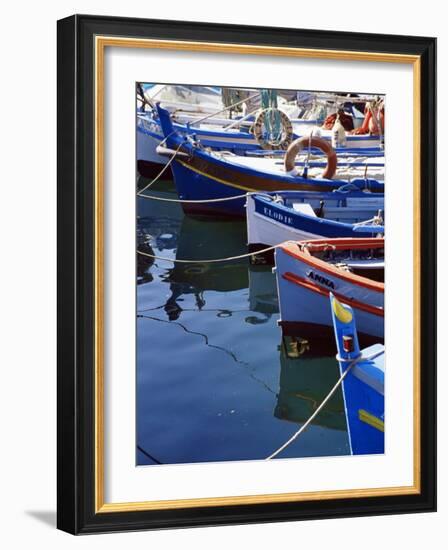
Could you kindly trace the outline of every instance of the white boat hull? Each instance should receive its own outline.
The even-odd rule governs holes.
[[[137,161],[140,161],[157,164],[164,165],[167,163],[167,158],[163,156],[157,154],[156,149],[162,140],[162,136],[156,137],[147,133],[139,127],[137,129],[137,142],[136,146],[137,150]]]
[[[276,221],[270,218],[266,218],[255,211],[255,202],[248,196],[246,208],[248,244],[249,250],[253,250],[257,246],[274,246],[280,243],[290,240],[303,240],[316,239],[320,237],[319,235],[306,232],[286,225],[280,221]]]
[[[384,293],[351,282],[315,268],[289,255],[280,248],[276,250],[276,266],[277,282],[280,310],[280,325],[285,328],[287,333],[294,333],[304,325],[308,324],[328,327],[332,327],[332,323],[329,293],[333,292],[339,300],[350,305],[355,311],[359,333],[384,339]]]

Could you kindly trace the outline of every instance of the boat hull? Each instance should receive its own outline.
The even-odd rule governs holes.
[[[279,324],[287,334],[298,334],[294,331],[304,324],[309,323],[316,326],[332,327],[331,310],[329,304],[329,296],[331,291],[344,303],[350,304],[356,313],[358,329],[361,334],[375,337],[379,339],[384,339],[384,292],[373,290],[328,273],[320,268],[301,261],[300,257],[293,257],[280,247],[276,250],[275,257],[277,282],[280,310],[280,319]]]
[[[204,146],[217,150],[226,150],[243,155],[247,152],[261,150],[260,145],[251,133],[243,131],[226,131],[218,129],[200,128],[183,124],[173,124],[174,129],[181,134],[192,136]],[[137,139],[137,160],[161,164],[165,164],[167,160],[156,153],[156,148],[163,139],[162,129],[158,121],[147,116],[139,115],[137,126],[138,130]],[[370,150],[374,148],[378,148],[380,144],[377,136],[363,136],[347,136],[347,146],[339,151],[350,150]],[[295,123],[294,128],[294,139],[307,135],[316,127],[312,125]],[[331,132],[323,131],[322,138],[331,142]]]
[[[187,214],[226,215],[242,217],[246,216],[245,205],[247,192],[299,191],[320,192],[331,192],[335,191],[348,182],[341,180],[310,179],[299,176],[295,177],[281,176],[276,177],[270,174],[251,171],[221,159],[215,159],[205,153],[193,152],[189,160],[177,159],[171,164],[175,183],[180,199],[186,201],[183,205],[184,210]],[[375,193],[380,193],[383,189],[375,188]],[[364,183],[359,181],[360,186]],[[222,199],[233,198],[230,200]]]
[[[267,200],[256,195],[248,195],[246,207],[248,238],[248,246],[250,251],[256,251],[270,246],[274,246],[289,240],[297,241],[324,238],[347,237],[359,237],[360,235],[354,225],[347,223],[338,223],[322,218],[310,216]],[[353,213],[347,212],[348,208],[341,208],[341,216],[351,216],[366,220],[372,218],[384,206],[383,199],[367,197],[359,200],[355,204],[359,205]],[[304,201],[313,208],[318,208],[321,198],[326,205],[340,201],[333,196],[316,193],[314,197]],[[380,227],[373,232],[363,232],[362,237],[374,237],[384,228]]]
[[[287,220],[283,217],[275,216],[274,211],[268,208],[260,210],[257,206],[255,200],[250,196],[248,196],[246,207],[248,242],[249,251],[256,251],[265,247],[273,246],[288,240],[303,240],[319,238],[319,234],[305,231],[298,227],[291,226],[290,220]]]
[[[155,163],[161,165],[165,165],[167,162],[167,158],[158,154],[156,150],[157,147],[164,138],[159,126],[155,123],[139,117],[137,124],[137,141],[136,145],[137,153],[137,161],[143,161]]]
[[[355,455],[372,454],[384,454],[385,411],[384,404],[385,365],[384,361],[385,349],[382,344],[377,343],[361,351],[359,344],[357,331],[358,319],[352,307],[342,305],[333,294],[329,300],[337,349],[337,355],[342,383],[343,395],[351,453]]]
[[[268,167],[266,160],[252,159],[242,160],[242,156],[207,151],[199,144],[193,142],[177,132],[167,111],[158,106],[158,112],[167,147],[175,156],[171,166],[173,171],[175,184],[180,198],[183,202],[184,211],[188,213],[239,216],[244,216],[245,194],[254,191],[269,192],[281,190],[331,192],[347,184],[346,180],[333,180],[322,178],[310,178],[283,171],[281,161],[276,161]],[[358,178],[351,181],[352,185],[360,189],[367,188],[376,193],[383,193],[385,184],[376,180]],[[268,164],[272,162],[268,159]]]
[[[245,213],[245,201],[246,203],[245,191],[236,187],[221,182],[218,178],[212,177],[199,170],[195,170],[183,162],[174,161],[172,165],[173,176],[180,200],[191,201],[199,201],[197,202],[184,202],[182,205],[184,212],[189,215],[200,216],[210,216],[208,215],[228,217],[228,216],[242,218]],[[227,198],[233,198],[225,202],[221,200]],[[220,200],[217,202],[211,202],[217,199]]]
[[[367,368],[370,372],[378,370],[378,359],[374,362],[366,362],[354,365],[343,381],[343,394],[352,454],[356,455],[371,454],[384,454],[384,392],[379,391],[379,387],[374,387],[364,381]],[[382,344],[377,344],[363,350],[363,355],[367,356],[383,349]],[[341,375],[346,371],[350,362],[339,361]],[[384,372],[380,371],[380,376],[384,378]]]
[[[167,163],[167,158],[157,153],[156,149],[162,140],[162,136],[152,132],[143,126],[143,122],[139,118],[139,123],[137,129],[136,149],[137,155],[137,169],[140,175],[150,178],[153,178],[157,176]],[[164,179],[172,179],[172,172],[169,166],[164,173]]]

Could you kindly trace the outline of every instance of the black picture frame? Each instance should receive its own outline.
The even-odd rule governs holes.
[[[436,504],[436,42],[435,38],[262,27],[77,15],[58,21],[58,360],[57,415],[58,419],[57,528],[74,534],[153,529],[361,516],[436,511]],[[421,389],[421,469],[420,494],[242,505],[95,513],[94,354],[94,270],[95,190],[94,64],[93,45],[97,35],[273,46],[415,55],[420,57],[421,77],[421,137],[420,211],[421,221],[421,313],[420,317]]]

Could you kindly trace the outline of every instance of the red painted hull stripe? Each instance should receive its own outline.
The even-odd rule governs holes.
[[[339,269],[321,260],[299,250],[295,252],[288,247],[282,245],[281,250],[290,256],[319,270],[346,281],[352,284],[378,292],[384,293],[384,284],[376,281],[372,281],[364,277],[348,272],[343,272]]]
[[[354,299],[349,299],[343,295],[333,291],[334,296],[341,302],[346,304],[354,308],[380,317],[384,317],[384,309],[380,307],[371,305]],[[322,296],[328,297],[330,292],[297,275],[291,272],[287,272],[281,275],[286,280]]]

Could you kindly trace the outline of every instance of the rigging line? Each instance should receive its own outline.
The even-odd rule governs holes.
[[[260,109],[256,109],[248,113],[243,117],[239,119],[234,120],[230,125],[223,127],[223,131],[225,132],[235,127],[235,126],[239,126],[258,111]]]
[[[249,101],[259,96],[261,92],[258,92],[229,106],[225,107],[219,111],[215,112],[204,117],[199,119],[193,120],[189,125],[191,126],[213,117],[228,110],[230,110],[243,103],[247,101]]]
[[[144,91],[142,86],[141,83],[137,83],[137,100],[141,99],[139,100],[144,104],[142,105],[147,105],[152,109],[154,110],[154,104],[152,99],[147,96],[145,91]],[[141,96],[139,99],[139,95]]]
[[[356,364],[362,360],[371,360],[383,353],[383,349],[368,356],[363,356],[362,353],[359,357],[352,361],[322,402],[312,415],[308,419],[286,442],[270,455],[264,459],[266,460],[270,460],[279,454],[301,435],[317,416],[341,384],[347,375]]]
[[[209,343],[208,336],[205,334],[190,330],[184,325],[178,321],[171,321],[150,316],[145,315],[137,314],[137,317],[153,320],[170,324],[175,324],[179,326],[187,333],[200,336],[204,338],[205,343],[208,347],[216,349],[225,353],[229,355],[233,359],[235,363],[242,365],[245,369],[249,371],[250,377],[255,381],[261,384],[266,390],[275,395],[277,394],[266,382],[254,375],[254,371],[250,364],[244,361],[238,359],[234,353],[229,350],[220,346],[214,345]]]
[[[239,255],[224,258],[212,259],[197,260],[179,259],[173,259],[150,254],[137,249],[137,253],[150,258],[158,260],[162,260],[171,262],[175,263],[194,264],[217,263],[229,261],[233,261],[250,257],[259,255],[264,253],[276,249],[284,243],[282,243],[262,249],[255,252],[247,253]]]
[[[154,457],[144,449],[138,444],[137,445],[137,449],[143,454],[153,461],[157,464],[161,465],[163,464],[165,464]]]

